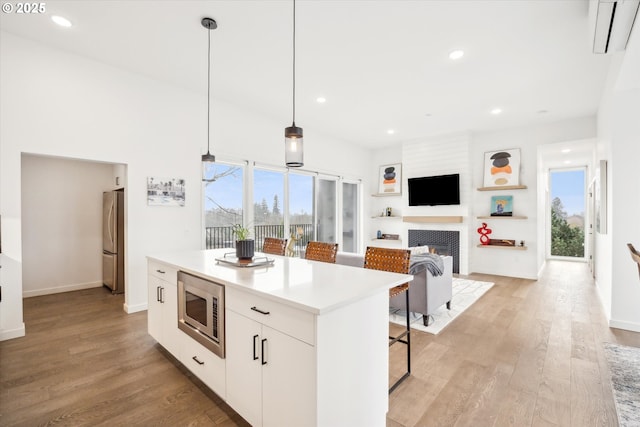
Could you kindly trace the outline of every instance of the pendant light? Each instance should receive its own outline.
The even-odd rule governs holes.
[[[285,161],[287,167],[303,167],[303,129],[295,125],[295,0],[293,0],[293,98],[293,115],[292,126],[285,128]]]
[[[201,25],[208,30],[208,57],[207,64],[208,62],[207,81],[207,153],[202,155],[202,181],[210,182],[212,179],[207,178],[206,174],[209,166],[215,162],[215,156],[209,152],[210,144],[210,81],[211,63],[210,59],[211,31],[217,28],[216,20],[206,17],[201,20]]]

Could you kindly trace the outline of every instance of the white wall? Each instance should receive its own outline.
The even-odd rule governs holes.
[[[541,215],[538,194],[539,189],[538,164],[538,145],[592,138],[596,135],[596,124],[595,117],[583,117],[545,125],[516,128],[496,132],[474,133],[472,139],[472,163],[475,188],[483,186],[483,165],[485,152],[520,147],[521,155],[520,184],[526,185],[528,189],[497,192],[475,192],[473,216],[488,215],[491,195],[513,195],[514,215],[526,215],[526,220],[476,220],[477,227],[472,227],[472,235],[482,221],[486,222],[493,231],[492,238],[524,240],[528,250],[523,251],[477,248],[473,243],[471,249],[471,271],[508,276],[536,279],[544,261],[544,247],[540,248],[542,244],[538,230],[545,227],[544,219]],[[476,238],[471,242],[479,243],[479,235],[475,232]]]
[[[34,296],[102,286],[102,192],[112,190],[114,166],[108,164],[22,154],[22,201],[23,297]]]
[[[640,331],[640,282],[636,265],[632,262],[626,243],[632,243],[637,248],[640,244],[640,228],[637,221],[640,210],[640,197],[638,172],[638,160],[640,156],[640,123],[638,116],[640,105],[640,32],[637,24],[625,51],[616,55],[609,73],[608,80],[598,113],[598,160],[607,160],[609,173],[607,189],[608,199],[607,234],[596,234],[597,268],[596,282],[610,326],[636,331]]]
[[[2,219],[3,256],[11,259],[16,271],[3,272],[3,298],[0,319],[0,340],[24,334],[22,315],[22,260],[20,159],[22,152],[99,161],[126,165],[127,244],[125,310],[129,312],[146,309],[146,255],[169,250],[199,249],[202,243],[200,156],[206,149],[206,94],[197,94],[68,53],[46,47],[3,32],[0,38],[0,120],[2,124],[0,131],[0,212]],[[284,163],[283,128],[288,126],[287,119],[277,123],[230,104],[214,101],[212,108],[212,154],[280,165]],[[363,179],[367,189],[370,153],[361,148],[322,136],[317,130],[305,127],[305,167]],[[146,180],[148,176],[185,178],[186,182],[186,207],[149,207],[146,203]]]

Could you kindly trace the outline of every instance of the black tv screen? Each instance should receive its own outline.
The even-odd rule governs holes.
[[[424,206],[447,205],[460,205],[459,174],[451,174],[445,175],[414,178],[408,178],[409,206]]]

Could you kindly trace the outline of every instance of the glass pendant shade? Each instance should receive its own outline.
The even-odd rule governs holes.
[[[293,122],[292,126],[285,129],[285,161],[287,167],[301,167],[304,165],[303,158],[303,132],[302,128],[298,127],[297,128]]]

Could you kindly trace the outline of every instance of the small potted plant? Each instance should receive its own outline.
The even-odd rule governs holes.
[[[232,231],[236,238],[236,257],[239,259],[252,259],[254,255],[255,247],[255,243],[253,239],[249,239],[250,229],[240,224],[234,224],[232,227]]]

